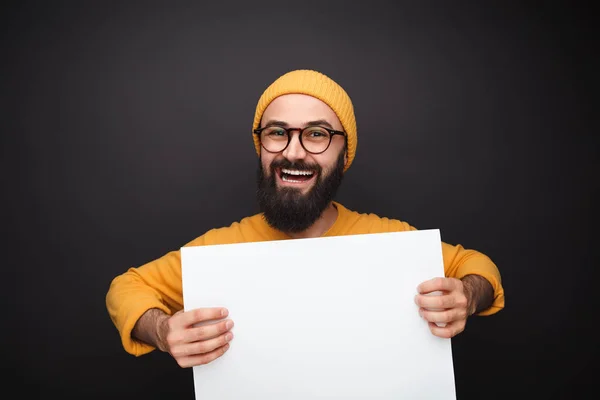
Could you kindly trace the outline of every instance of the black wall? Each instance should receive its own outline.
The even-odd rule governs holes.
[[[598,94],[593,14],[590,9],[542,1],[535,7],[499,2],[479,6],[440,1],[411,7],[394,2],[327,2],[227,4],[223,2],[16,2],[1,9],[0,109],[2,200],[2,372],[4,381],[37,399],[55,393],[63,398],[160,399],[193,399],[192,371],[180,369],[169,356],[157,352],[138,358],[126,354],[105,309],[105,295],[112,277],[174,249],[214,227],[226,225],[256,211],[254,195],[256,158],[250,133],[255,104],[266,85],[281,74],[295,68],[314,68],[331,76],[349,91],[356,109],[359,141],[357,156],[337,199],[349,208],[404,220],[419,228],[439,228],[445,241],[479,249],[494,259],[503,273],[507,308],[493,317],[470,319],[465,332],[452,340],[458,399],[503,399],[532,394],[535,398],[570,398],[592,387],[592,371],[598,348],[592,324],[598,319],[593,241],[598,197],[598,112],[591,102]]]

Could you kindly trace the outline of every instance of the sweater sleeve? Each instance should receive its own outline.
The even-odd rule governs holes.
[[[130,268],[125,272],[112,280],[106,296],[106,306],[110,317],[119,333],[123,347],[129,353],[136,356],[140,356],[153,351],[154,347],[133,338],[131,333],[138,319],[149,309],[156,308],[161,310],[170,315],[183,308],[182,280],[181,275],[181,259],[180,250],[172,251],[157,259],[136,268]],[[202,245],[205,240],[201,237],[186,245]]]
[[[504,308],[504,290],[502,286],[500,273],[496,265],[489,257],[482,253],[471,249],[466,249],[461,245],[451,245],[442,241],[442,249],[445,273],[446,277],[452,277],[460,279],[469,274],[475,274],[481,276],[489,281],[494,290],[494,301],[490,307],[478,313],[477,315],[485,316],[494,314]]]

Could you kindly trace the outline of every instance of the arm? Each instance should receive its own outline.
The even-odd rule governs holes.
[[[501,282],[500,272],[492,260],[484,254],[476,250],[466,249],[460,245],[453,245],[441,242],[445,277],[457,279],[466,284],[464,289],[471,290],[471,302],[476,305],[474,315],[491,315],[501,310],[504,306],[504,292]],[[393,232],[418,230],[406,222],[393,219],[371,217],[369,232]],[[492,290],[490,294],[490,285]],[[439,289],[431,289],[434,291]]]
[[[155,349],[157,329],[156,324],[160,317],[159,310],[163,313],[163,318],[183,309],[181,275],[181,263],[179,251],[173,251],[158,259],[137,268],[131,268],[124,273],[113,279],[106,296],[106,304],[109,315],[120,335],[123,346],[128,353],[138,356],[148,353]],[[147,315],[148,310],[153,310]]]
[[[476,315],[485,316],[494,314],[504,308],[504,290],[502,286],[500,273],[494,262],[486,255],[478,251],[470,249],[466,249],[460,245],[451,245],[443,242],[442,247],[445,275],[446,277],[459,279],[464,284],[465,294],[469,295],[469,301],[475,306],[471,315]]]
[[[137,356],[145,354],[156,348],[171,355],[181,367],[189,367],[208,363],[223,355],[229,348],[229,343],[233,338],[233,320],[224,318],[228,316],[228,310],[221,308],[201,308],[183,312],[180,251],[173,251],[158,259],[137,268],[132,268],[112,281],[106,297],[106,303],[109,314],[120,334],[122,343],[126,351]],[[205,245],[205,237],[201,237],[187,245]]]

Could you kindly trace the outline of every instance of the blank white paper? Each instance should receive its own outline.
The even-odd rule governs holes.
[[[439,229],[414,231],[181,248],[184,309],[188,310],[203,307],[227,307],[235,325],[230,349],[220,358],[206,365],[192,367],[196,400],[255,399],[421,399],[456,400],[451,340],[435,337],[419,314],[414,299],[418,283],[444,274]]]

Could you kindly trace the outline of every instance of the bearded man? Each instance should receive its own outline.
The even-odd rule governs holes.
[[[269,85],[258,100],[251,133],[258,157],[257,196],[260,213],[243,219],[228,226],[210,230],[184,246],[196,246],[405,231],[417,229],[405,222],[350,210],[334,199],[345,173],[354,161],[357,145],[357,129],[352,101],[344,89],[329,77],[315,70],[295,70],[282,75]],[[125,351],[138,356],[157,349],[170,353],[180,366],[186,368],[211,362],[224,354],[232,344],[234,323],[223,306],[183,311],[180,250],[176,250],[137,268],[131,268],[113,279],[106,297],[108,313],[119,332]],[[415,300],[420,315],[428,321],[431,334],[450,339],[464,330],[467,318],[473,315],[493,315],[504,307],[504,293],[498,269],[490,258],[478,251],[441,242],[445,276],[420,283]],[[434,292],[441,292],[440,296],[426,296]]]

